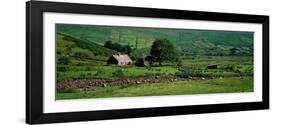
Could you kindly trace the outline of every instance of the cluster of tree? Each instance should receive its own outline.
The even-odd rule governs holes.
[[[122,52],[130,55],[131,58],[135,61],[135,65],[137,66],[141,66],[141,67],[145,66],[145,61],[147,61],[151,67],[154,63],[158,63],[161,66],[163,62],[177,63],[178,64],[181,62],[179,53],[172,43],[167,39],[156,39],[151,47],[150,51],[150,55],[143,58],[142,54],[137,51],[139,50],[132,50],[130,46],[126,45],[121,45],[117,43],[112,43],[111,41],[107,41],[104,43],[104,47],[120,52]]]
[[[135,65],[141,67],[145,67],[145,62],[143,58],[139,58],[135,61]]]
[[[112,43],[112,41],[107,41],[104,43],[104,47],[114,50],[120,52],[128,54],[130,54],[132,51],[131,47],[128,45],[123,45],[116,43]]]
[[[173,62],[180,63],[180,55],[179,53],[171,42],[167,39],[156,39],[153,43],[153,44],[150,51],[150,55],[146,57],[145,56],[145,60],[149,63],[150,66],[157,62],[160,64],[158,65],[162,65],[162,62],[166,61],[169,62]]]

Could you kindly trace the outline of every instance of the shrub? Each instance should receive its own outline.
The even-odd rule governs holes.
[[[105,73],[104,72],[99,70],[95,73],[95,77],[96,76],[100,75]]]
[[[219,67],[217,65],[213,64],[214,65],[209,65],[205,68],[210,69],[217,69]]]
[[[104,47],[115,50],[115,51],[122,52],[127,54],[131,54],[130,53],[132,50],[130,46],[128,45],[123,45],[116,43],[112,43],[111,41],[107,41],[104,43]]]
[[[144,67],[145,66],[145,62],[143,58],[140,58],[136,60],[135,65],[140,67]]]
[[[145,59],[149,64],[151,67],[155,61],[155,59],[151,56],[146,56]]]
[[[143,54],[142,56],[143,52],[139,50],[132,50],[129,55],[130,55],[130,57],[133,61],[137,61],[136,60],[143,57]]]
[[[124,74],[122,70],[120,69],[113,71],[112,74],[113,76],[118,77],[124,76]]]

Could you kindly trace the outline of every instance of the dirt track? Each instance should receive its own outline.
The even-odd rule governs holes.
[[[68,80],[64,80],[57,83],[57,90],[74,89],[94,89],[98,87],[103,87],[121,85],[126,85],[137,84],[152,83],[167,82],[178,81],[187,80],[191,78],[186,78],[168,77],[161,77],[157,76],[155,77],[145,77],[135,78],[117,79],[86,79]]]
[[[187,80],[197,80],[216,79],[221,78],[223,77],[210,78],[198,77],[194,77],[184,78],[169,76],[171,77],[150,76],[152,77],[144,77],[134,78],[116,79],[83,79],[67,80],[59,81],[56,86],[57,91],[58,90],[77,89],[95,89],[101,87],[113,86],[122,85],[144,84],[150,84],[164,82],[184,81]],[[240,77],[238,76],[230,76],[233,77]]]

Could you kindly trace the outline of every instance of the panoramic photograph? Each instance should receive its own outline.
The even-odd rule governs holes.
[[[139,27],[110,26],[94,25],[62,24],[58,23],[56,26],[56,100],[77,99],[102,98],[130,97],[153,96],[181,95],[233,93],[253,92],[254,88],[253,77],[253,47],[254,33],[241,31],[219,31],[204,29],[185,29],[163,28]]]

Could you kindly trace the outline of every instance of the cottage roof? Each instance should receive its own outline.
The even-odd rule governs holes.
[[[119,62],[132,62],[132,61],[128,55],[126,54],[116,54],[118,55],[113,55],[114,58]]]

